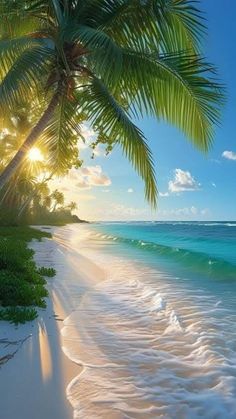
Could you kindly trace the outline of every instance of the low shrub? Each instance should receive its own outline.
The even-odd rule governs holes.
[[[0,270],[0,304],[3,306],[17,306],[19,305],[24,306],[35,305],[33,306],[45,307],[45,302],[43,298],[48,296],[48,293],[45,287],[41,284],[35,284],[31,282],[28,282],[10,271],[4,270]]]
[[[41,240],[42,236],[50,237],[50,234],[29,228],[16,227],[4,228],[0,227],[0,320],[7,320],[16,323],[22,323],[26,321],[32,320],[37,317],[37,312],[34,307],[46,308],[46,303],[44,298],[48,296],[48,292],[45,287],[46,281],[44,276],[52,277],[57,272],[52,268],[37,268],[36,264],[33,259],[34,251],[27,247],[27,242],[34,238]]]
[[[56,270],[53,268],[40,267],[37,272],[41,275],[49,277],[54,277],[56,274]]]
[[[27,248],[26,242],[18,240],[14,240],[11,238],[0,238],[0,269],[6,269],[14,271],[23,271],[27,270],[27,265],[26,267],[28,261],[32,261],[32,259],[34,252],[32,249]],[[33,268],[32,264],[30,268]]]
[[[16,240],[22,240],[26,242],[28,242],[34,239],[41,241],[41,239],[45,237],[50,238],[52,237],[51,233],[44,231],[43,231],[26,226],[24,227],[20,226],[14,227],[4,227],[0,226],[0,237],[7,238],[13,238]]]
[[[35,308],[23,307],[9,307],[4,309],[0,309],[0,320],[5,320],[15,324],[24,323],[27,321],[31,321],[38,317],[37,311]]]

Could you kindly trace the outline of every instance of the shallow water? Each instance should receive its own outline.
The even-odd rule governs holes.
[[[64,321],[63,336],[64,350],[68,356],[83,367],[82,373],[71,382],[67,389],[67,394],[74,408],[75,418],[141,418],[200,418],[215,419],[236,417],[236,299],[235,233],[227,231],[234,230],[235,224],[229,225],[189,225],[161,224],[151,225],[146,223],[133,225],[114,224],[83,226],[72,226],[57,235],[58,242],[70,244],[71,248],[90,259],[103,269],[105,279],[96,283],[84,292],[74,303],[75,311]]]

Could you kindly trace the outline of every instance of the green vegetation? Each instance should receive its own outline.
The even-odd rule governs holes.
[[[222,87],[216,82],[214,66],[206,62],[201,52],[203,34],[206,28],[197,2],[189,0],[143,0],[137,1],[113,0],[0,0],[1,25],[0,35],[0,225],[59,224],[80,220],[71,214],[76,208],[75,202],[65,205],[62,191],[50,189],[50,180],[56,176],[66,176],[71,169],[78,169],[84,163],[80,160],[78,144],[85,141],[81,127],[85,121],[96,132],[96,138],[91,145],[92,149],[101,143],[109,154],[117,144],[144,181],[146,199],[155,208],[157,204],[157,190],[153,158],[144,134],[134,122],[145,116],[163,120],[179,128],[193,144],[206,153],[212,144],[215,124],[219,121],[223,98]],[[0,318],[19,322],[36,317],[35,306],[44,307],[47,293],[43,274],[54,275],[53,270],[38,269],[33,261],[33,253],[26,244],[37,233],[29,229],[3,230],[0,234]],[[37,144],[37,153],[33,148]]]
[[[44,237],[51,237],[50,233],[40,231],[27,227],[0,227],[0,320],[8,320],[14,323],[24,323],[25,321],[32,320],[37,317],[36,307],[46,308],[46,303],[44,298],[48,296],[48,292],[45,287],[46,281],[43,276],[53,277],[56,271],[52,268],[37,267],[33,259],[34,251],[28,247],[27,243],[33,239],[41,240]]]
[[[38,240],[39,242],[44,237],[51,238],[51,233],[50,233],[29,227],[0,227],[0,241],[4,240],[8,238],[14,239],[19,241],[24,240],[22,241],[28,242],[34,239]]]
[[[49,277],[51,277],[55,276],[56,272],[54,268],[50,268],[42,267],[38,269],[38,273],[41,275]]]
[[[39,150],[35,148],[36,152],[36,160],[28,158],[26,162],[18,169],[0,191],[0,225],[19,225],[40,224],[63,225],[67,223],[76,222],[80,219],[71,213],[77,209],[76,202],[65,203],[64,193],[56,189],[52,190],[49,185],[52,175],[49,175],[50,170],[50,166],[48,162],[42,158]],[[7,124],[8,128],[4,128],[0,134],[0,152],[1,156],[0,171],[1,172],[20,146],[25,131],[25,127],[29,125],[30,108],[21,108],[13,112]],[[37,159],[37,150],[39,154]]]
[[[3,124],[23,102],[32,106],[31,116],[25,126],[18,150],[6,163],[0,176],[0,189],[4,186],[23,164],[28,152],[37,143],[46,148],[51,174],[65,174],[70,168],[79,164],[78,141],[84,140],[80,127],[82,122],[88,122],[97,134],[96,143],[104,143],[109,151],[118,144],[145,183],[145,197],[155,207],[157,203],[157,191],[153,158],[144,135],[131,118],[139,119],[145,115],[164,120],[178,127],[200,150],[207,151],[212,143],[214,126],[219,120],[222,97],[222,88],[216,81],[214,67],[206,61],[201,52],[203,34],[206,28],[197,2],[189,0],[155,0],[141,1],[113,0],[17,0],[1,0],[0,9],[2,19],[0,31],[0,107]]]
[[[0,320],[3,320],[8,321],[15,324],[24,323],[27,321],[31,321],[37,318],[37,311],[35,308],[17,307],[8,307],[8,308],[0,310]]]

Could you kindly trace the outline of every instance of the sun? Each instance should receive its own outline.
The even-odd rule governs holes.
[[[33,147],[28,153],[28,159],[32,161],[42,161],[44,160],[43,156],[41,152],[37,147]]]

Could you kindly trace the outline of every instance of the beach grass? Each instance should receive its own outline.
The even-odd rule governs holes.
[[[16,324],[32,320],[37,317],[37,311],[36,307],[45,308],[46,304],[45,298],[49,295],[45,286],[46,284],[45,276],[51,277],[55,275],[55,270],[52,268],[46,268],[42,267],[38,268],[33,258],[35,252],[29,246],[29,242],[34,239],[40,240],[44,237],[51,237],[50,233],[37,230],[30,227],[0,227],[0,320],[6,320]]]

